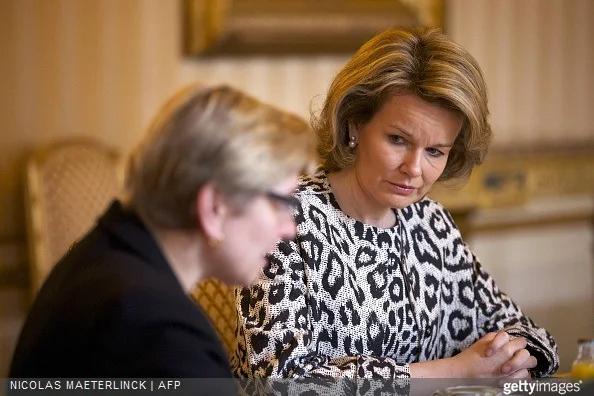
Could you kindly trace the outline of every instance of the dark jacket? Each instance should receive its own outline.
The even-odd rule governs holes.
[[[231,376],[227,358],[207,318],[185,293],[153,237],[137,216],[126,210],[116,201],[99,220],[97,225],[58,262],[40,291],[31,309],[19,339],[13,358],[10,374],[11,378],[52,378],[77,377],[92,378],[205,377],[218,378]]]

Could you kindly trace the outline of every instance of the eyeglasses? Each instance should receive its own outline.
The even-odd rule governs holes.
[[[288,211],[292,212],[296,210],[300,207],[300,203],[298,199],[291,195],[282,195],[272,192],[268,192],[266,195],[267,197],[277,203],[284,209]]]

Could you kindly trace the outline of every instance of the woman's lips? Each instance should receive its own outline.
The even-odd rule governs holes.
[[[413,194],[416,189],[414,187],[403,184],[391,183],[390,184],[395,192],[400,195],[409,195]]]

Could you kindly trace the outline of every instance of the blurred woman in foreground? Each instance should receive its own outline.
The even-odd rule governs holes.
[[[250,285],[265,263],[265,253],[273,249],[279,239],[295,237],[295,224],[291,215],[296,179],[314,156],[309,126],[298,117],[273,108],[241,92],[225,86],[209,88],[193,86],[180,91],[167,102],[156,116],[146,138],[132,154],[128,169],[125,199],[115,201],[99,219],[97,225],[60,260],[39,292],[22,331],[12,362],[10,377],[64,378],[231,377],[227,357],[205,316],[188,297],[188,292],[201,278],[214,277],[229,285]]]

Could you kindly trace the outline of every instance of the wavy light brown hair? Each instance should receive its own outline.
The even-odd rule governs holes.
[[[379,34],[365,43],[339,72],[330,86],[324,105],[318,116],[312,116],[312,122],[317,138],[316,149],[322,165],[329,173],[351,167],[355,162],[356,152],[349,148],[349,122],[359,125],[365,125],[393,95],[413,93],[425,101],[436,103],[461,114],[464,121],[460,132],[449,155],[446,166],[438,181],[465,180],[469,177],[474,166],[483,162],[493,134],[488,120],[487,90],[483,75],[475,59],[464,49],[436,28],[393,28]]]
[[[174,229],[192,229],[196,227],[195,199],[200,188],[208,182],[213,182],[218,191],[239,202],[255,194],[268,192],[277,184],[291,175],[300,173],[310,167],[315,157],[313,132],[304,119],[268,105],[240,91],[227,86],[207,87],[193,85],[177,92],[163,106],[153,120],[146,137],[133,152],[129,160],[126,178],[126,203],[156,227]]]

